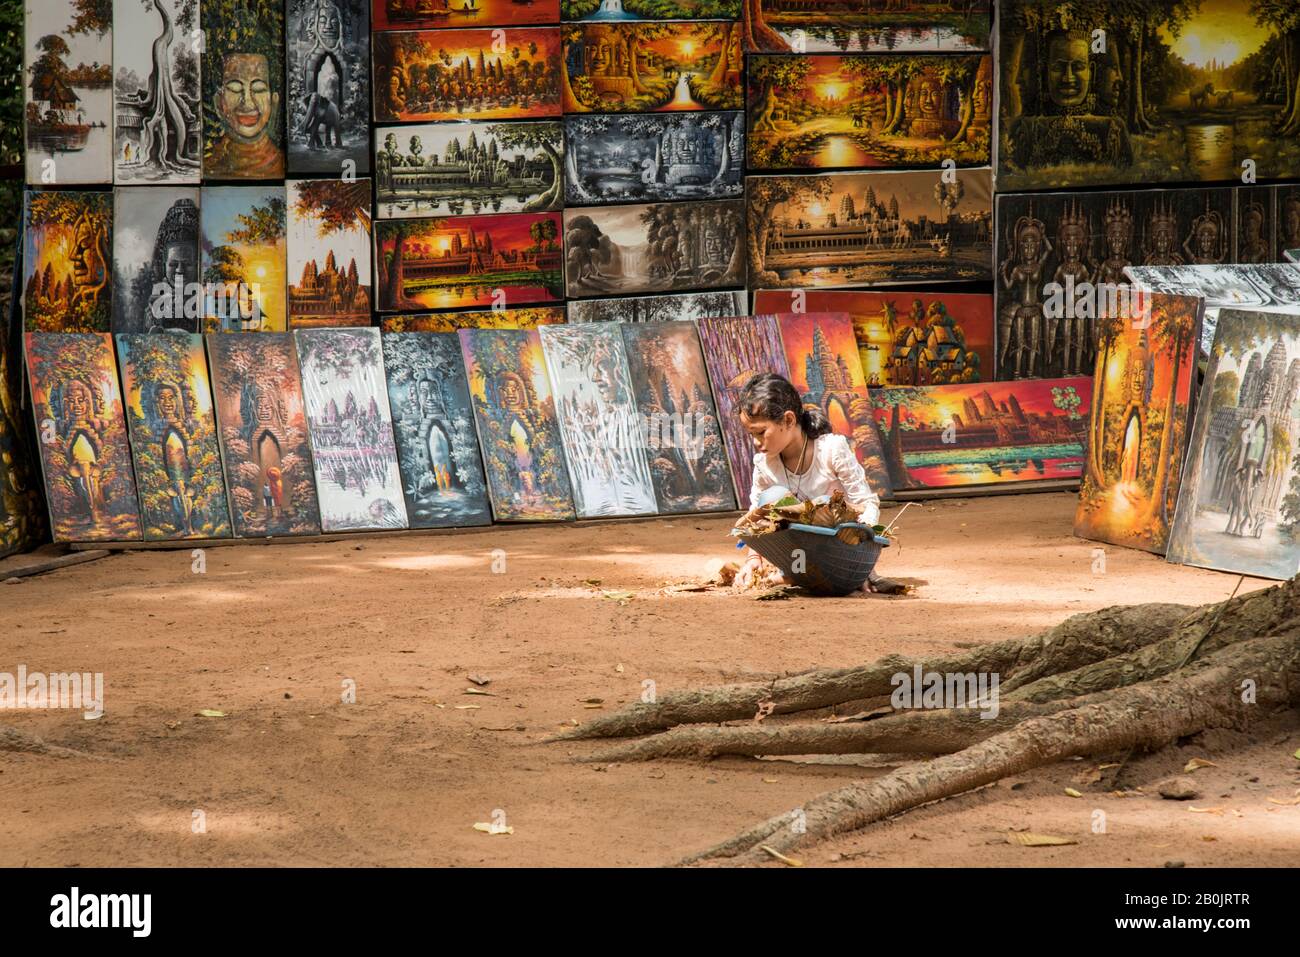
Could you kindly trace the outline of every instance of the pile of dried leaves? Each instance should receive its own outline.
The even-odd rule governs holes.
[[[787,528],[792,524],[803,524],[824,527],[834,527],[843,523],[858,522],[858,511],[846,502],[842,490],[835,490],[826,502],[801,501],[793,496],[787,496],[767,507],[753,509],[731,530],[734,537],[752,538]],[[849,544],[855,545],[864,541],[868,533],[863,529],[846,528],[839,531],[836,537]],[[885,527],[878,525],[872,529],[877,534],[883,533]]]

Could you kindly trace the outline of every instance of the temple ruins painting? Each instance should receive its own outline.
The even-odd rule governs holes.
[[[410,218],[437,214],[444,208],[451,215],[506,212],[538,212],[559,209],[563,199],[562,170],[564,147],[563,127],[559,121],[534,121],[530,122],[439,124],[377,128],[375,132],[377,217],[382,218]]]
[[[32,411],[37,429],[52,531],[55,542],[125,541],[141,539],[140,515],[123,405],[110,335],[106,333],[54,333],[28,332],[25,339]]]
[[[288,324],[292,328],[320,326],[370,326],[373,289],[371,279],[371,185],[369,179],[343,180],[288,180],[287,199]]]
[[[935,168],[948,159],[959,166],[987,166],[990,161],[993,72],[991,55],[906,56],[862,54],[856,55],[751,56],[747,67],[748,166],[752,169],[783,170],[809,168]]]
[[[359,175],[369,172],[370,79],[369,0],[286,0],[286,126],[288,150],[287,164],[290,174],[321,173],[337,176]]]
[[[566,200],[571,205],[632,202],[730,198],[743,196],[744,150],[744,119],[740,112],[674,114],[597,114],[570,116],[564,121],[567,141],[565,188]]]
[[[1300,447],[1295,410],[1300,393],[1300,314],[1284,315],[1225,308],[1221,312],[1203,381],[1166,558],[1170,561],[1264,578],[1289,579],[1300,570],[1300,474],[1295,460]]]
[[[321,530],[311,453],[304,414],[302,379],[292,334],[283,332],[252,335],[207,334],[206,338],[220,444],[235,537],[318,534]]]
[[[768,52],[860,52],[864,51],[923,52],[990,49],[991,0],[962,0],[959,4],[942,0],[884,0],[879,4],[849,0],[744,0],[741,15],[748,50]]]
[[[1241,0],[1153,0],[1133,5],[1051,0],[1012,0],[999,6],[1000,58],[999,189],[1014,190],[1157,182],[1241,180],[1245,160],[1260,179],[1300,175],[1300,104],[1297,99],[1300,59],[1294,53],[1294,7],[1287,3],[1246,3]]]
[[[116,333],[175,331],[200,332],[204,305],[199,284],[200,246],[200,191],[198,187],[134,186],[114,190],[113,273],[113,299],[112,330]]]
[[[374,31],[381,31],[438,29],[453,26],[469,26],[478,27],[541,23],[557,23],[560,19],[560,0],[532,0],[526,3],[513,0],[372,0]]]
[[[24,195],[22,310],[25,330],[56,332],[107,332],[110,327],[113,297],[113,278],[109,255],[112,247],[112,194],[103,192],[58,191],[28,191]]]
[[[202,71],[203,111],[203,152],[202,169],[204,182],[230,180],[282,180],[285,175],[285,34],[284,0],[202,0],[200,14],[205,46]]]

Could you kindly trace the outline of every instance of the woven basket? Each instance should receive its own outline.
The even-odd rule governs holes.
[[[875,565],[883,548],[888,546],[890,540],[873,534],[869,526],[859,523],[842,523],[832,528],[793,523],[785,529],[742,540],[741,545],[746,545],[780,569],[789,581],[818,595],[843,596],[861,589]],[[860,544],[850,544],[837,537],[837,532],[846,528],[863,530],[867,536]],[[803,571],[792,571],[797,562]]]

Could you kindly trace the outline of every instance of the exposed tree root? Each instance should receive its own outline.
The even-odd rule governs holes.
[[[1300,625],[1281,634],[1237,642],[1205,656],[1173,674],[1114,691],[1103,700],[1029,719],[956,753],[900,768],[878,779],[851,784],[816,797],[796,813],[788,811],[682,862],[690,863],[728,859],[753,865],[770,859],[767,848],[783,853],[986,784],[1073,756],[1138,749],[1154,751],[1182,737],[1215,727],[1239,727],[1279,706],[1300,704]],[[1255,701],[1243,702],[1243,681],[1255,682]]]
[[[0,726],[0,751],[36,754],[63,758],[74,757],[91,757],[91,755],[76,750],[48,744],[36,735],[12,727]]]
[[[1189,615],[1199,616],[1203,610],[1181,605],[1155,603],[1136,606],[1116,606],[1072,617],[1039,636],[993,643],[959,654],[922,659],[893,655],[864,666],[808,672],[762,684],[723,685],[664,694],[656,704],[638,703],[592,721],[553,740],[632,736],[657,732],[683,724],[730,721],[754,717],[762,702],[772,702],[771,714],[789,714],[857,700],[890,695],[896,687],[891,679],[900,672],[911,673],[918,664],[927,672],[956,673],[996,673],[1022,683],[1103,660],[1164,639]]]

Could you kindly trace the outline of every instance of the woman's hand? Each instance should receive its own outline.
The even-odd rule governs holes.
[[[762,558],[755,554],[750,556],[738,571],[733,582],[733,587],[737,589],[745,589],[750,587],[755,581],[762,563]]]

